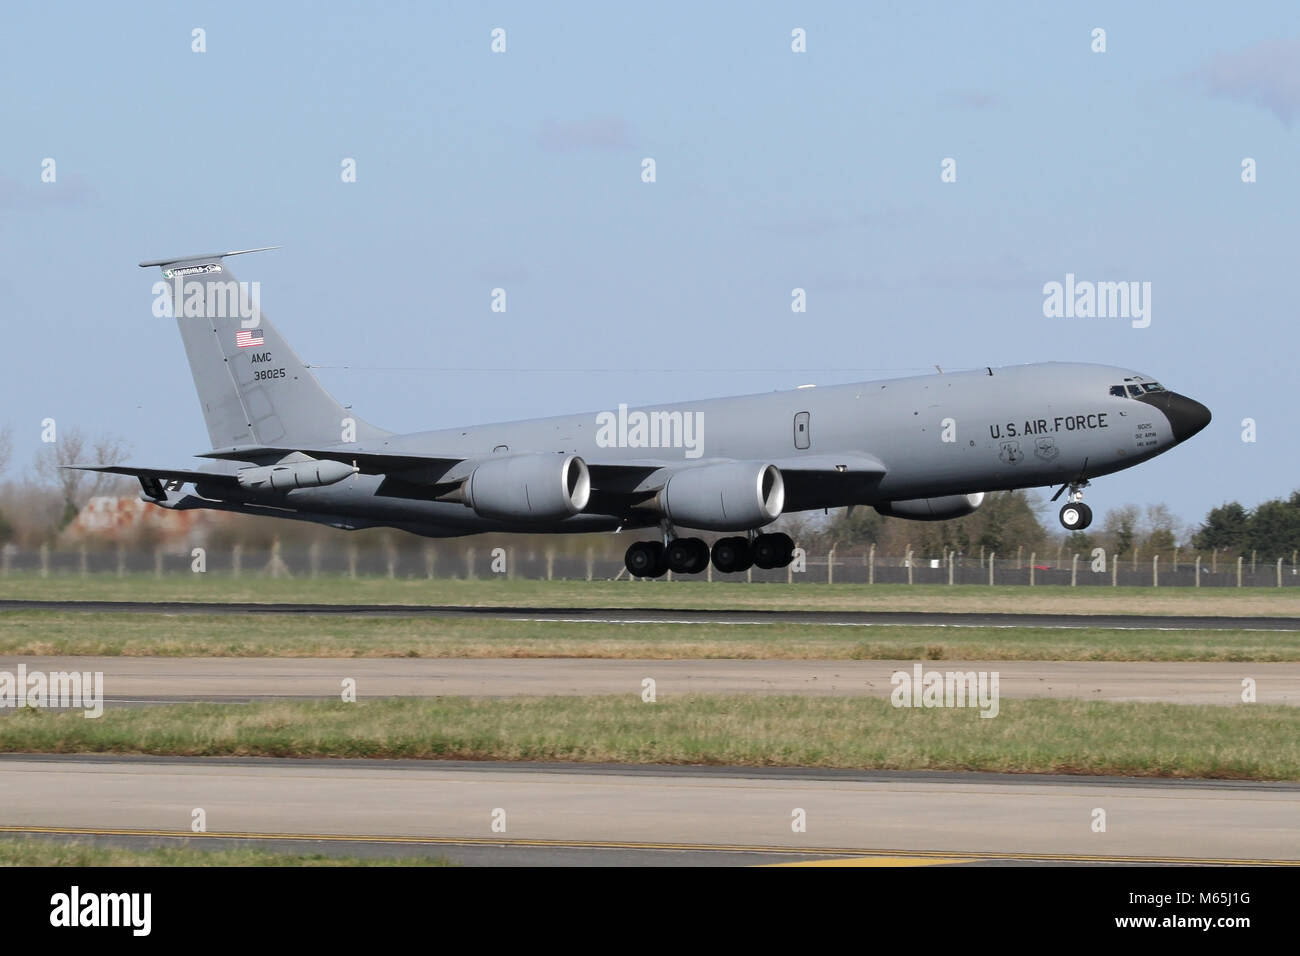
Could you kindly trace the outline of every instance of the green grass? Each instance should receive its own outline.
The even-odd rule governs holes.
[[[1004,628],[948,628],[905,626],[837,627],[782,623],[724,625],[522,621],[468,618],[162,614],[93,614],[86,612],[0,611],[0,655],[152,656],[187,657],[404,657],[443,658],[564,657],[616,659],[822,659],[1300,661],[1300,631],[1208,631]]]
[[[286,603],[435,604],[492,606],[691,608],[705,609],[902,610],[993,612],[1273,615],[1300,615],[1300,588],[1151,588],[984,586],[826,584],[813,578],[796,576],[795,583],[754,584],[692,580],[640,582],[507,580],[499,577],[473,580],[322,577],[272,578],[249,572],[238,578],[216,571],[203,574],[176,573],[161,577],[149,575],[53,575],[43,578],[34,573],[11,573],[0,578],[0,598],[50,600],[189,601]]]
[[[94,721],[75,714],[27,710],[0,719],[0,752],[81,753],[624,762],[630,763],[950,770],[1300,780],[1300,708],[1251,704],[1233,707],[1002,699],[1000,715],[990,720],[967,708],[898,709],[887,700],[774,696],[674,696],[649,705],[635,695],[617,696],[498,700],[457,698],[372,700],[354,704],[335,702],[274,702],[245,705],[193,704],[110,710]]]
[[[75,867],[128,867],[163,866],[274,867],[439,866],[452,865],[445,857],[406,857],[402,858],[334,856],[316,853],[284,853],[249,847],[229,849],[203,847],[201,840],[189,845],[141,849],[96,845],[85,842],[22,837],[18,838],[0,838],[0,867],[64,866]]]

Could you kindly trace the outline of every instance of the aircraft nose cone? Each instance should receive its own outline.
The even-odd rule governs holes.
[[[1210,423],[1212,416],[1210,410],[1203,404],[1180,394],[1169,392],[1167,396],[1167,402],[1158,405],[1169,420],[1175,441],[1180,443],[1191,437],[1203,429]]]

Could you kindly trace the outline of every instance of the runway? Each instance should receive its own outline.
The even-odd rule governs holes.
[[[1300,784],[966,774],[386,761],[2,756],[0,760],[0,834],[25,833],[144,842],[175,838],[274,841],[274,845],[329,845],[346,854],[444,855],[467,862],[629,864],[845,861],[868,865],[1047,862],[1300,862]],[[205,813],[207,833],[197,838],[190,830],[195,807]],[[1105,812],[1105,832],[1094,830],[1098,809]],[[801,809],[806,831],[791,828]]]
[[[105,704],[162,703],[199,700],[234,702],[275,698],[338,698],[342,679],[355,679],[358,697],[435,696],[515,697],[641,694],[643,678],[653,678],[660,699],[701,694],[779,694],[886,697],[892,692],[891,675],[900,670],[912,674],[916,661],[716,660],[619,660],[551,658],[487,659],[359,658],[234,658],[17,656],[0,658],[0,670],[59,671],[102,672]],[[1257,703],[1300,705],[1300,663],[1066,661],[1062,662],[924,661],[924,670],[998,672],[1002,698],[1044,698],[1230,705],[1241,703],[1242,679],[1255,680]]]
[[[326,615],[365,617],[465,617],[513,620],[629,624],[789,624],[837,626],[1013,627],[1059,629],[1096,628],[1126,630],[1211,630],[1300,631],[1300,618],[1192,615],[956,613],[895,611],[672,610],[636,608],[584,608],[423,605],[279,604],[263,603],[88,601],[51,601],[10,599],[0,601],[0,610],[78,611],[92,613]]]

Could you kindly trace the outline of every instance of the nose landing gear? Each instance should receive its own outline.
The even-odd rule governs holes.
[[[1065,529],[1072,532],[1081,531],[1090,526],[1093,516],[1092,511],[1089,506],[1083,503],[1083,488],[1090,484],[1085,480],[1072,482],[1063,486],[1052,499],[1055,500],[1068,486],[1069,490],[1067,501],[1059,511],[1059,521]]]

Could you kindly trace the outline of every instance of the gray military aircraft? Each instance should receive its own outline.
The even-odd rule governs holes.
[[[342,529],[388,526],[435,538],[490,532],[572,533],[657,528],[658,537],[630,545],[625,564],[633,576],[700,573],[712,562],[722,572],[788,566],[795,545],[785,533],[759,533],[784,513],[869,504],[882,514],[918,520],[941,520],[973,513],[989,491],[1060,485],[1052,501],[1069,491],[1059,517],[1066,530],[1088,528],[1092,512],[1081,500],[1090,480],[1145,462],[1200,432],[1212,418],[1208,408],[1130,369],[1088,364],[1050,363],[931,375],[638,408],[397,435],[361,420],[330,396],[230,272],[224,260],[243,251],[141,262],[161,267],[213,447],[192,467],[77,466],[139,478],[144,500],[171,510],[203,508],[310,521]],[[701,538],[679,536],[678,528],[730,532],[709,547]]]

